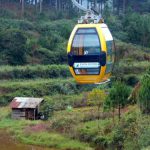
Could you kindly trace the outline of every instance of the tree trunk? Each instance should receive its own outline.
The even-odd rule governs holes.
[[[24,14],[24,0],[21,0],[21,15],[23,18]]]
[[[120,122],[121,116],[121,107],[119,103],[118,114],[119,120]]]
[[[113,108],[113,126],[115,123],[114,117],[115,111],[114,106]]]
[[[98,7],[97,6],[97,0],[94,0],[94,8]]]
[[[125,14],[126,8],[126,0],[123,0],[123,14]]]
[[[37,5],[37,0],[35,0],[35,9],[37,13],[37,7],[38,3]]]
[[[120,0],[118,0],[117,3],[117,13],[119,16],[120,12]]]
[[[43,0],[38,1],[40,2],[40,13],[42,13],[42,2]]]
[[[99,123],[100,117],[100,106],[98,104],[98,129],[100,129]]]
[[[113,9],[113,13],[115,13],[115,0],[113,0],[113,4],[112,5]]]

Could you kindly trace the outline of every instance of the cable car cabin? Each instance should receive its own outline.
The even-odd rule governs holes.
[[[90,84],[99,83],[105,81],[110,77],[113,66],[114,60],[114,44],[112,36],[106,24],[102,23],[103,24],[80,24],[76,25],[71,34],[68,44],[67,50],[68,56],[68,60],[70,71],[73,76],[78,83],[83,84]]]

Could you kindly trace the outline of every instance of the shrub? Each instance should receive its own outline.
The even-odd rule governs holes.
[[[53,118],[52,123],[52,129],[55,129],[56,130],[64,133],[69,132],[73,129],[73,127],[79,123],[79,119],[78,116],[74,115],[70,114],[72,115],[61,115],[56,117],[58,118],[54,117],[56,118]]]
[[[69,70],[68,66],[64,65],[35,65],[31,66],[30,65],[26,66],[17,66],[13,67],[9,66],[1,66],[0,75],[0,79],[27,79],[44,78],[57,78],[61,77],[63,78],[70,77],[71,75],[69,71]]]
[[[8,18],[15,18],[16,16],[16,14],[12,11],[7,9],[1,8],[0,11],[0,17],[1,17],[5,18],[3,17]]]
[[[150,89],[150,74],[146,74],[146,76],[145,74],[141,82],[141,86],[139,92],[139,102],[141,110],[143,113],[150,113],[150,91],[149,93]]]
[[[24,33],[18,30],[6,30],[6,31],[1,33],[0,36],[0,53],[4,55],[5,56],[5,60],[4,61],[9,63],[7,64],[16,65],[21,65],[25,64],[27,60],[26,61],[27,50],[26,45],[27,47],[27,39]]]
[[[124,81],[128,84],[127,85],[131,86],[135,86],[139,81],[139,80],[136,75],[130,75],[126,77],[126,81]]]

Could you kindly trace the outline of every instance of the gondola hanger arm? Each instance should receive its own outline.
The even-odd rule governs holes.
[[[81,17],[78,21],[79,24],[88,23],[103,23],[104,21],[101,15],[102,14],[98,14],[100,13],[94,8],[93,7],[89,9],[86,8],[80,4],[75,0],[72,0],[72,2],[76,7],[85,12],[86,12],[85,16],[81,16]]]

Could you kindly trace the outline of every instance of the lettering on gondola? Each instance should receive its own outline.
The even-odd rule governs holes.
[[[74,68],[96,68],[100,67],[100,63],[96,62],[92,62],[90,63],[74,63]]]

